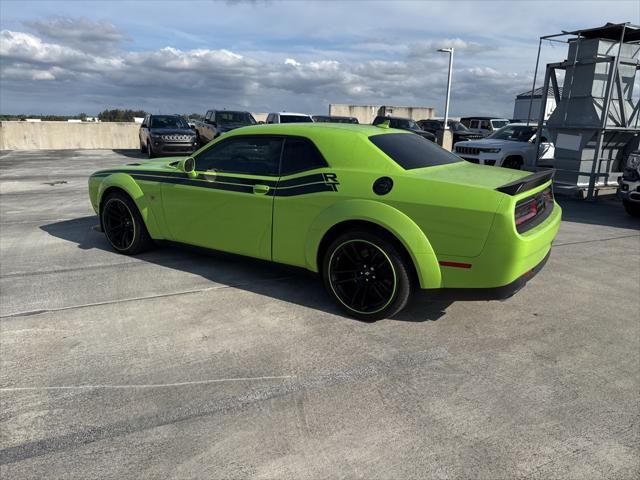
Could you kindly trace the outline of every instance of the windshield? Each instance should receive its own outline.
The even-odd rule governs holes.
[[[420,128],[415,121],[408,119],[390,119],[390,127],[395,128],[401,129],[405,129],[420,130]]]
[[[408,133],[390,133],[370,136],[369,140],[396,163],[406,170],[421,168],[464,161],[459,157],[451,153],[432,142],[419,135]]]
[[[467,127],[461,123],[457,121],[448,121],[449,128],[454,131],[461,132],[469,131]]]
[[[150,128],[175,128],[188,129],[189,127],[185,120],[178,116],[152,116]]]
[[[251,125],[256,123],[255,119],[253,118],[251,114],[247,112],[235,111],[220,111],[215,113],[215,122],[223,124],[234,123],[238,123],[247,125]]]
[[[536,131],[538,127],[532,126],[517,126],[509,125],[500,129],[488,137],[487,138],[512,141],[525,142],[529,141]]]
[[[492,120],[491,123],[494,129],[498,129],[503,127],[509,124],[509,121],[505,120]]]
[[[313,122],[312,118],[308,116],[300,115],[280,115],[280,123],[308,123]]]

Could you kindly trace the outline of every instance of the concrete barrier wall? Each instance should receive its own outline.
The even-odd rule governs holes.
[[[414,120],[419,120],[433,118],[435,114],[435,109],[431,107],[396,106],[382,105],[360,105],[338,104],[329,104],[329,114],[335,116],[343,116],[356,117],[361,124],[371,124],[374,118],[378,115],[404,117],[410,118]]]
[[[51,121],[35,122],[3,121],[0,125],[0,150],[27,150],[50,149],[60,150],[71,149],[139,149],[138,131],[141,126],[132,122],[76,123]]]

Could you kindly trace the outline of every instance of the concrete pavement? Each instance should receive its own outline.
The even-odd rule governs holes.
[[[640,222],[627,216],[617,201],[605,198],[594,204],[563,200],[565,219],[548,265],[526,288],[505,302],[435,302],[421,294],[399,317],[367,325],[342,316],[324,292],[320,280],[299,270],[221,255],[204,255],[164,247],[137,257],[119,256],[108,247],[87,199],[86,182],[89,172],[137,159],[137,152],[92,151],[6,152],[0,154],[0,478],[467,478],[636,478],[640,473]]]

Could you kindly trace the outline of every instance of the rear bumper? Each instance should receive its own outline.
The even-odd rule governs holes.
[[[542,223],[523,233],[517,233],[513,220],[513,204],[521,197],[511,197],[514,201],[509,203],[503,212],[496,215],[493,226],[488,236],[481,254],[475,257],[458,257],[438,255],[442,277],[441,288],[484,289],[511,289],[515,285],[523,284],[523,275],[529,275],[532,270],[537,273],[536,269],[548,256],[560,225],[562,210],[556,202],[551,213]],[[467,265],[462,269],[460,265]]]
[[[510,283],[504,286],[489,288],[446,288],[435,290],[438,300],[464,300],[468,301],[491,300],[503,300],[511,297],[519,291],[543,269],[551,254],[551,250],[549,250],[545,257],[535,266]]]

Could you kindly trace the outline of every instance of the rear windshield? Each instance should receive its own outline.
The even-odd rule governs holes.
[[[409,133],[390,133],[370,136],[369,140],[399,165],[406,170],[421,168],[458,162],[463,160],[459,157],[445,150],[439,146],[417,134]]]
[[[256,123],[254,119],[251,114],[247,112],[237,111],[218,111],[215,115],[215,119],[217,123],[238,123],[250,125]]]
[[[313,122],[312,118],[307,116],[297,115],[280,115],[280,123],[306,123]]]

